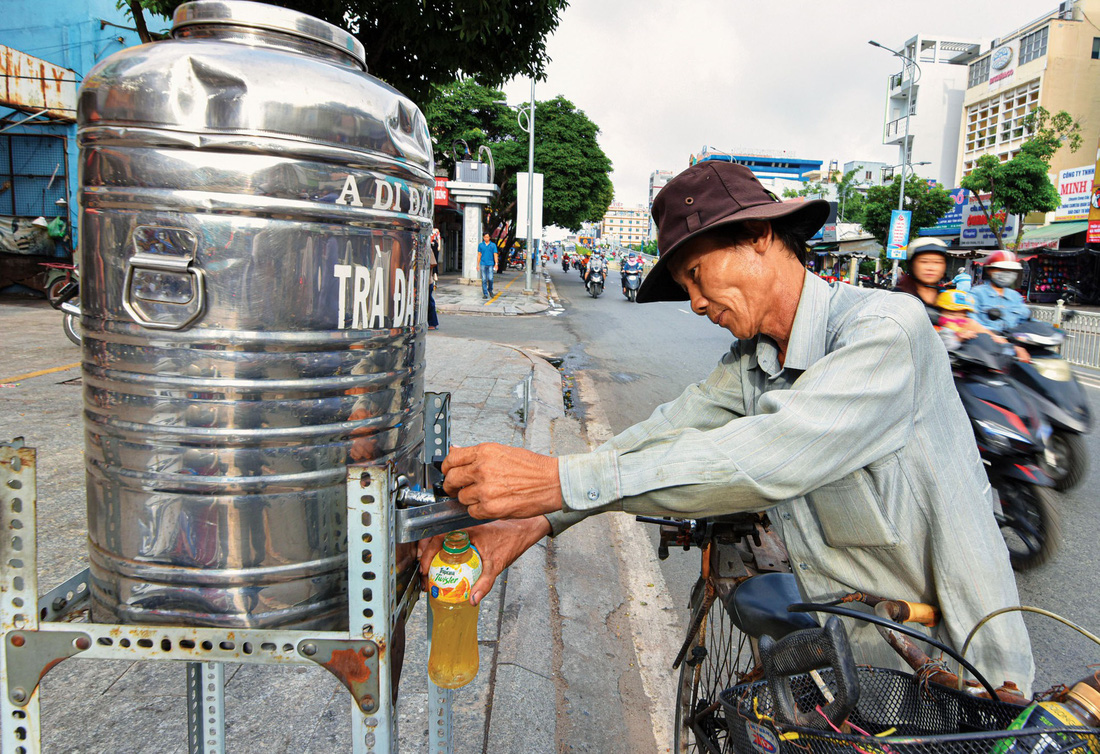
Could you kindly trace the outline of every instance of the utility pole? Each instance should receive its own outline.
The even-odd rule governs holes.
[[[525,285],[524,294],[533,294],[532,273],[535,252],[534,247],[533,220],[534,215],[533,208],[534,190],[534,145],[535,123],[535,81],[532,76],[530,102],[528,112],[529,152],[528,171],[527,227],[527,251]]]

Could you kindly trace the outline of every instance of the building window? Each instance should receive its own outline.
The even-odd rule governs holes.
[[[1020,42],[1019,59],[1020,66],[1045,55],[1047,51],[1048,26],[1043,28],[1022,37]]]
[[[873,180],[873,172],[871,171],[865,171],[865,181],[869,181]]]
[[[1025,137],[1023,119],[1039,105],[1039,80],[1034,80],[1028,83],[973,104],[966,108],[964,148],[965,153],[978,153],[991,151],[1000,144],[1018,142]]]
[[[1094,37],[1092,45],[1091,59],[1096,59],[1100,59],[1100,37]]]
[[[64,140],[58,137],[39,135],[0,134],[0,215],[9,215],[19,217],[57,216],[64,212],[55,205],[55,201],[66,196],[66,185],[67,165]]]
[[[987,81],[989,77],[990,65],[990,57],[987,56],[969,65],[968,88],[976,86]]]

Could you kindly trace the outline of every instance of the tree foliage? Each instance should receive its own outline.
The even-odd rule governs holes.
[[[458,3],[445,0],[265,0],[270,3],[297,10],[352,32],[365,47],[369,73],[390,84],[423,107],[432,91],[432,86],[445,84],[462,75],[473,76],[496,87],[515,76],[542,78],[549,59],[544,41],[558,26],[560,14],[569,0],[529,0],[518,4],[509,0],[482,0]],[[129,8],[140,31],[145,25],[141,10],[168,18],[186,0],[119,0],[120,7]],[[152,41],[148,31],[142,37],[143,41]]]
[[[859,183],[855,178],[856,174],[864,169],[864,165],[859,165],[851,170],[845,172],[837,184],[838,222],[844,223],[851,222],[858,223],[862,221],[865,196],[856,188]]]
[[[812,181],[808,181],[803,186],[798,189],[787,187],[783,190],[781,196],[784,198],[797,198],[801,197],[824,198],[829,191],[825,183]]]
[[[1074,153],[1081,145],[1080,125],[1067,111],[1061,111],[1053,115],[1040,106],[1024,119],[1024,129],[1029,136],[1013,159],[1003,162],[995,155],[987,154],[978,158],[973,169],[960,183],[974,194],[997,240],[998,248],[1004,248],[1003,227],[1008,214],[1021,216],[1014,245],[1018,245],[1023,231],[1022,217],[1030,212],[1052,212],[1060,205],[1060,196],[1049,178],[1050,160],[1062,146],[1067,146]],[[989,195],[988,203],[983,199],[983,195]]]
[[[915,237],[920,229],[934,225],[952,206],[953,200],[949,193],[939,186],[929,186],[927,181],[915,175],[909,175],[906,180],[904,209],[912,212],[909,239]],[[868,191],[863,210],[862,227],[885,247],[890,225],[891,211],[897,209],[902,176],[898,175],[891,183],[872,187]]]
[[[597,221],[603,217],[613,197],[613,189],[609,176],[612,164],[598,143],[599,128],[567,99],[560,96],[535,104],[535,173],[543,173],[543,225],[555,225],[577,232],[584,222]],[[450,172],[453,166],[452,145],[456,139],[463,139],[474,154],[480,146],[488,146],[492,151],[495,170],[494,182],[501,186],[501,193],[490,206],[486,222],[487,231],[494,234],[502,230],[508,244],[513,243],[516,206],[516,173],[528,171],[528,134],[520,127],[516,111],[503,104],[504,93],[470,79],[464,79],[437,89],[425,113],[435,148],[437,162]]]

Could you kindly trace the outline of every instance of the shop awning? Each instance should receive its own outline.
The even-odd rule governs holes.
[[[1085,220],[1053,223],[1043,227],[1025,230],[1021,240],[1026,243],[1054,241],[1074,234],[1086,231],[1088,226],[1088,220]]]

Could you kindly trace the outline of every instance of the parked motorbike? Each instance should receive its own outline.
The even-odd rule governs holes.
[[[624,274],[624,294],[628,301],[632,302],[636,301],[637,292],[641,284],[642,276],[640,270],[627,270]]]
[[[587,277],[585,281],[586,291],[594,298],[598,298],[603,291],[605,283],[605,271],[602,265],[594,265],[590,263]]]
[[[1025,320],[1007,335],[1012,342],[1026,349],[1032,358],[1030,363],[1016,361],[1009,372],[1053,429],[1041,461],[1042,468],[1053,480],[1055,489],[1064,492],[1077,487],[1087,474],[1087,450],[1083,437],[1091,428],[1091,414],[1086,396],[1069,364],[1054,350],[1064,342],[1065,334],[1048,323]]]
[[[65,335],[73,344],[80,346],[82,342],[82,336],[80,327],[81,313],[79,302],[79,272],[73,268],[70,281],[57,290],[55,297],[49,299],[50,305],[63,313],[62,325]]]
[[[1039,467],[1050,428],[1019,384],[1007,375],[1015,359],[985,333],[962,343],[951,354],[955,384],[974,431],[979,451],[996,497],[995,516],[1008,547],[1014,570],[1029,570],[1049,560],[1060,545],[1060,523],[1049,490],[1055,482]]]

